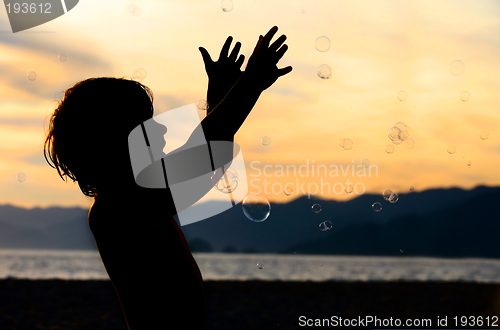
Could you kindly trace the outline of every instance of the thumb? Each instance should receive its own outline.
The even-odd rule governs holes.
[[[209,65],[209,64],[213,63],[213,60],[212,60],[210,55],[206,49],[202,47],[199,47],[199,50],[202,56],[203,60],[205,64],[205,66]]]

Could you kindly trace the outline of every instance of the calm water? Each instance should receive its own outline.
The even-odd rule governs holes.
[[[250,279],[273,280],[310,280],[317,281],[330,280],[353,281],[382,281],[405,280],[427,281],[432,280],[500,283],[500,259],[447,259],[408,257],[364,257],[330,256],[280,255],[270,254],[213,254],[194,254],[205,279],[210,280],[246,280]],[[2,250],[0,251],[0,278],[4,279],[10,277],[17,278],[40,279],[58,278],[63,279],[108,279],[97,252],[81,251]]]

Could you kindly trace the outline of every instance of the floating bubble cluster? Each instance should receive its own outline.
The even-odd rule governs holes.
[[[323,64],[319,66],[317,70],[317,74],[320,78],[324,79],[328,79],[331,77],[332,71],[329,65],[325,64]]]
[[[132,79],[136,81],[140,82],[144,79],[146,78],[147,74],[146,70],[142,68],[138,69],[137,69],[132,72]]]
[[[322,231],[326,231],[331,229],[332,227],[332,223],[329,221],[325,221],[319,224],[319,229]]]
[[[270,137],[266,136],[265,136],[261,138],[261,144],[265,146],[268,146],[270,143]]]
[[[200,99],[197,103],[197,108],[200,110],[207,110],[209,106],[209,104],[206,100],[202,99]]]
[[[223,0],[221,3],[221,9],[225,12],[229,12],[233,9],[234,5],[233,1],[231,0]]]
[[[24,182],[26,179],[26,174],[22,172],[19,172],[16,176],[17,181],[20,182]]]
[[[378,202],[376,202],[372,204],[372,209],[376,212],[378,212],[382,210],[382,205]]]
[[[242,203],[242,209],[245,216],[250,220],[256,222],[260,222],[264,221],[269,217],[271,209],[270,203],[268,202],[266,198],[260,195],[251,194],[251,195],[246,196]]]
[[[465,67],[464,63],[462,61],[458,60],[455,60],[450,63],[450,67],[449,69],[452,74],[456,76],[458,76],[464,73]]]
[[[28,73],[27,76],[30,81],[32,81],[36,80],[37,76],[37,73],[33,71],[32,71]]]
[[[63,54],[60,54],[58,58],[60,62],[65,62],[67,59],[67,55]]]
[[[321,212],[322,208],[321,205],[317,204],[313,204],[311,208],[314,213],[318,213]]]
[[[233,168],[229,167],[224,172],[220,169],[216,170],[212,178],[213,181],[220,177],[220,179],[215,182],[211,182],[214,184],[214,188],[222,192],[227,194],[233,192],[237,188],[238,184],[238,173]]]
[[[340,139],[339,142],[339,146],[340,146],[346,150],[348,150],[352,149],[353,145],[353,141],[350,139]]]
[[[403,90],[402,90],[397,93],[397,99],[400,101],[405,101],[407,98],[407,93]]]
[[[389,137],[393,144],[397,145],[409,139],[411,129],[408,126],[402,122],[397,122],[394,126],[389,129],[388,134]],[[406,145],[406,147],[410,149],[414,147],[414,143],[415,143],[413,139],[410,139]],[[390,153],[394,152],[394,148],[388,148],[388,145],[386,148],[386,153]]]
[[[321,36],[316,39],[315,44],[316,49],[321,52],[325,52],[329,50],[331,45],[330,40],[328,37],[324,36]]]
[[[460,94],[460,100],[464,101],[462,102],[467,102],[470,98],[470,93],[466,91],[462,91]]]

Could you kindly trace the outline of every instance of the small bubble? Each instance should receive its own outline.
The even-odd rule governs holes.
[[[202,99],[200,99],[197,103],[197,108],[200,110],[207,110],[209,106],[208,102],[206,100]]]
[[[329,221],[325,221],[319,224],[319,229],[322,231],[326,231],[331,229],[332,227],[332,223]]]
[[[411,187],[410,185],[409,190],[413,192],[415,188],[412,186]]]
[[[376,202],[372,204],[372,209],[376,212],[378,212],[382,210],[382,205],[378,202]]]
[[[230,167],[223,172],[222,169],[217,169],[212,177],[212,184],[214,184],[214,188],[226,194],[234,192],[238,185],[238,176],[237,171]],[[214,183],[214,182],[218,178],[220,179]]]
[[[270,137],[266,136],[265,136],[261,138],[261,144],[265,146],[268,146],[270,143]]]
[[[127,11],[130,13],[133,13],[136,7],[134,6],[136,5],[131,4],[127,7]]]
[[[389,138],[393,141],[398,140],[400,140],[401,136],[400,137],[401,131],[402,130],[395,126],[392,126],[388,132],[388,134]]]
[[[470,98],[470,93],[466,91],[462,91],[460,94],[460,100],[464,101],[462,102],[467,102]]]
[[[24,182],[26,179],[26,174],[22,172],[19,172],[16,176],[17,181],[20,182]]]
[[[348,150],[352,149],[353,145],[353,141],[349,139],[340,139],[339,141],[339,145],[346,150]]]
[[[469,160],[467,160],[466,163],[467,166],[471,166],[471,161]]]
[[[305,14],[306,11],[303,9],[301,11],[302,14]]]
[[[388,201],[391,203],[396,203],[399,199],[399,198],[398,194],[394,192],[390,197]]]
[[[223,0],[221,3],[221,9],[225,12],[229,12],[233,9],[234,5],[233,1],[231,0]]]
[[[132,14],[136,17],[140,16],[142,11],[141,10],[139,7],[135,7],[133,12]]]
[[[402,249],[400,249],[400,253],[403,253],[405,251]]]
[[[403,90],[402,90],[397,93],[397,99],[401,101],[405,101],[407,98],[407,93]]]
[[[447,149],[447,152],[450,154],[454,154],[456,151],[456,146],[454,145],[449,145]]]
[[[411,138],[407,139],[406,139],[403,144],[407,149],[412,149],[414,147],[415,143],[415,141]]]
[[[370,160],[368,159],[363,159],[360,163],[360,165],[366,168],[368,168],[370,164]]]
[[[67,55],[63,54],[60,54],[58,58],[60,62],[65,62],[67,59]]]
[[[288,196],[291,196],[289,195],[293,194],[293,188],[291,186],[287,185],[288,186],[285,186],[284,190],[284,194]]]
[[[481,130],[480,137],[483,141],[484,140],[488,139],[489,135],[489,132],[485,130],[483,130],[482,132]]]
[[[322,209],[320,205],[318,204],[314,204],[311,208],[314,213],[318,213],[321,212]]]
[[[385,148],[385,150],[388,154],[392,154],[394,152],[395,148],[394,146],[389,144],[389,146],[388,144]]]
[[[353,193],[354,188],[353,187],[351,184],[347,184],[345,187],[345,191],[348,195],[349,194]]]
[[[264,267],[265,266],[261,263],[257,263],[256,265],[258,269],[263,269]]]
[[[32,81],[36,80],[37,76],[37,73],[33,71],[32,71],[28,73],[27,76],[30,81]]]
[[[136,81],[140,82],[144,79],[146,78],[147,74],[146,70],[142,68],[135,70],[132,73],[132,79]]]
[[[321,52],[325,52],[329,50],[331,45],[330,40],[328,37],[325,36],[321,36],[316,39],[315,44],[316,49]]]
[[[455,60],[450,63],[450,67],[449,69],[452,74],[456,76],[462,75],[465,69],[465,66],[463,62],[459,60]]]
[[[323,64],[319,66],[317,70],[317,74],[320,78],[325,79],[330,79],[332,72],[332,71],[329,65],[325,64]]]

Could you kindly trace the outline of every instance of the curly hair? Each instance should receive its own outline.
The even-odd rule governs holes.
[[[132,129],[153,116],[153,95],[151,90],[146,86],[136,81],[120,78],[101,77],[87,79],[79,82],[67,89],[50,119],[49,128],[45,138],[44,147],[44,156],[48,164],[57,170],[60,177],[66,182],[69,177],[73,182],[77,181],[80,188],[84,195],[91,197],[95,197],[98,186],[97,176],[105,158],[109,153],[110,147],[118,146],[120,151],[125,151],[128,158],[128,135]]]

